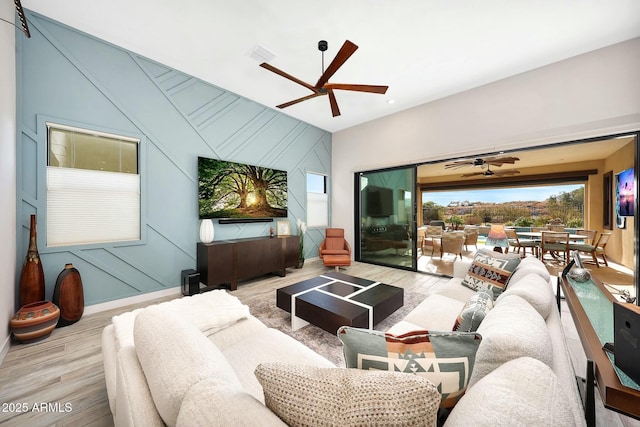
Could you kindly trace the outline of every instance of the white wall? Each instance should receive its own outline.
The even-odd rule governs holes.
[[[15,77],[15,36],[14,27],[0,21],[0,55],[2,59],[0,69],[0,237],[0,364],[4,358],[9,348],[9,322],[14,312],[16,281],[16,159],[15,142],[16,138]],[[0,16],[15,16],[13,2],[0,2]]]
[[[595,51],[404,111],[333,134],[332,161],[332,226],[343,228],[352,245],[354,235],[353,212],[353,173],[359,171],[490,152],[553,143],[640,129],[640,37],[626,42]]]

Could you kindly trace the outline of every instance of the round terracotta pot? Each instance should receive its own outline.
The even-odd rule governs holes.
[[[56,305],[49,301],[38,301],[26,305],[19,309],[11,320],[10,325],[12,331],[17,340],[23,343],[29,343],[41,340],[49,336],[56,326],[60,315],[60,310]]]

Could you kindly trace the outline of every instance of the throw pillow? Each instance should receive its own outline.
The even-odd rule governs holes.
[[[448,416],[445,426],[453,426],[472,425],[476,427],[515,426],[571,426],[584,425],[584,418],[570,410],[573,406],[567,392],[553,370],[538,360],[526,356],[508,362],[497,368],[477,383],[469,388],[464,397]]]
[[[504,254],[483,249],[477,251],[470,267],[465,277],[462,282],[463,285],[477,291],[478,289],[488,288],[492,291],[494,300],[506,289],[509,280],[512,274],[520,262],[520,258],[518,254]]]
[[[487,312],[493,308],[493,292],[487,289],[481,289],[468,300],[456,319],[453,329],[455,331],[468,332],[472,332],[476,331],[478,327],[487,314]]]
[[[273,363],[259,364],[254,373],[264,388],[265,404],[287,424],[293,426],[325,425],[330,426],[401,425],[435,425],[440,398],[437,388],[428,379],[394,372],[381,372],[336,368],[320,368],[308,366]]]
[[[423,376],[437,386],[442,396],[441,406],[447,408],[454,406],[465,390],[475,363],[475,355],[482,338],[478,333],[414,331],[403,335],[396,336],[383,332],[342,326],[337,334],[343,345],[346,367],[368,370],[401,372]]]

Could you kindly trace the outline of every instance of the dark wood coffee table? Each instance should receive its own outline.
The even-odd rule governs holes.
[[[340,326],[351,326],[371,329],[403,305],[405,291],[401,288],[337,272],[330,272],[320,276],[278,289],[276,294],[277,306],[291,314],[292,329],[296,330],[310,323],[319,327],[330,333],[335,334]]]

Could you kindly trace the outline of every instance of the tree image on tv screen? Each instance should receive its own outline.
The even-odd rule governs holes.
[[[287,217],[287,172],[269,168],[212,159],[199,158],[198,164],[199,186],[199,218],[252,218]]]

